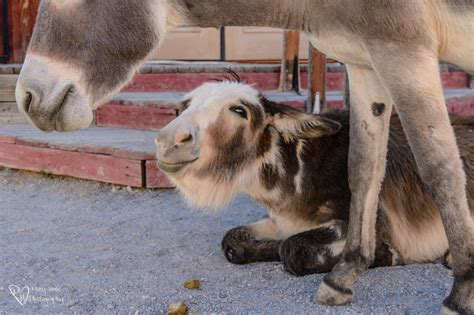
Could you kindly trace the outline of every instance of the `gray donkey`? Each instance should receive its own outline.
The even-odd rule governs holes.
[[[315,298],[319,303],[332,305],[348,303],[352,300],[354,283],[375,259],[378,196],[385,171],[390,114],[395,103],[422,180],[440,212],[453,258],[454,283],[451,293],[444,302],[444,312],[474,313],[474,223],[470,216],[466,194],[466,180],[454,133],[447,114],[439,72],[439,59],[455,64],[469,71],[474,71],[474,2],[470,0],[156,0],[69,0],[42,0],[37,22],[15,95],[19,106],[35,126],[46,131],[65,131],[87,127],[93,120],[93,110],[126,84],[139,65],[158,47],[169,27],[180,25],[203,27],[218,27],[230,25],[267,26],[301,30],[308,34],[314,46],[329,56],[346,64],[350,82],[351,99],[349,163],[349,182],[351,201],[347,241],[339,262],[325,278]]]

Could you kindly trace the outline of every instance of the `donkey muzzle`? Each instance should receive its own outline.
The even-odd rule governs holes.
[[[38,57],[29,55],[26,59],[18,80],[15,93],[17,103],[20,111],[27,117],[31,124],[43,131],[69,131],[86,128],[90,125],[93,119],[93,114],[91,108],[83,95],[79,91],[77,83],[69,77],[66,72],[62,73],[58,69],[51,61]]]

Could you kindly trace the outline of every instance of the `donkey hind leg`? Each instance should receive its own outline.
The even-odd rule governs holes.
[[[339,259],[346,241],[347,226],[347,222],[340,220],[334,220],[321,227],[294,235],[285,240],[280,247],[280,257],[285,270],[294,275],[299,276],[317,273],[329,272]]]
[[[277,228],[271,219],[266,218],[253,224],[242,226],[229,230],[224,237],[222,241],[222,249],[228,261],[235,264],[243,264],[255,262],[276,261],[280,261],[279,250],[282,241],[278,239],[279,235]]]
[[[390,117],[392,110],[392,101],[373,70],[348,64],[347,68],[350,82],[351,108],[349,160],[349,182],[352,195],[347,240],[341,259],[335,266],[330,274],[326,275],[314,299],[321,304],[328,305],[338,305],[350,302],[353,294],[352,289],[354,283],[359,277],[373,262],[375,249],[375,231],[378,196],[385,171],[385,165]]]
[[[452,261],[454,280],[452,291],[444,302],[444,311],[465,314],[474,314],[474,222],[471,218],[466,195],[466,180],[454,132],[450,122],[443,96],[442,86],[439,74],[438,58],[433,53],[421,49],[409,51],[392,47],[389,53],[394,54],[387,58],[387,52],[374,51],[373,60],[376,64],[377,73],[388,89],[397,107],[404,130],[415,158],[420,175],[426,187],[439,209],[448,240]],[[400,64],[404,64],[406,71],[400,70]]]

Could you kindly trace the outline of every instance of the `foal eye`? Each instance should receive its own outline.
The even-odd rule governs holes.
[[[242,118],[247,119],[247,112],[243,107],[237,106],[232,106],[231,108],[230,106],[230,111],[234,112]]]

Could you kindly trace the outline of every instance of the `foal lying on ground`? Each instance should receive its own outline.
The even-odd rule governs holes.
[[[239,193],[245,193],[267,208],[269,217],[257,222],[230,230],[223,239],[222,246],[226,257],[230,262],[238,264],[262,261],[282,261],[286,270],[296,275],[330,271],[338,261],[345,244],[351,197],[348,180],[349,116],[348,111],[334,111],[318,115],[307,115],[287,106],[269,101],[250,86],[235,82],[206,83],[189,94],[183,104],[184,112],[160,132],[156,140],[158,165],[172,180],[190,203],[205,208],[218,208],[228,203]],[[448,243],[439,212],[421,180],[398,117],[394,114],[391,119],[386,175],[381,189],[377,224],[377,244],[376,257],[372,266],[387,266],[420,262],[432,262],[441,258],[448,252]],[[467,176],[467,190],[471,216],[474,216],[474,117],[451,117]]]

